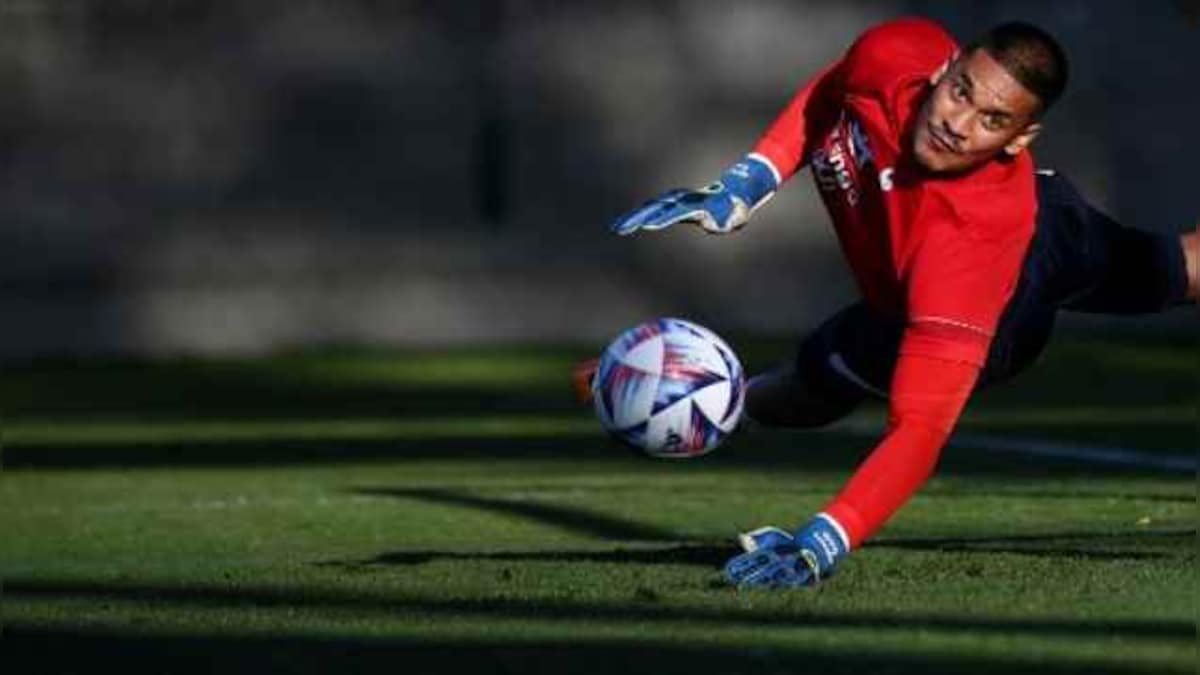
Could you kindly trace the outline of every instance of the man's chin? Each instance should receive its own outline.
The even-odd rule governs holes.
[[[970,163],[961,161],[961,157],[929,150],[923,150],[919,146],[914,148],[912,154],[915,164],[923,171],[930,174],[949,175],[964,173],[970,171],[972,167]]]
[[[918,148],[914,148],[912,155],[915,161],[916,165],[924,171],[930,173],[942,173],[947,171],[948,167],[934,153],[924,152]]]

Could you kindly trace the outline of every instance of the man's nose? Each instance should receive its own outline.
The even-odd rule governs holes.
[[[943,118],[943,129],[953,140],[963,140],[966,138],[972,113],[969,108],[964,107],[953,110]]]

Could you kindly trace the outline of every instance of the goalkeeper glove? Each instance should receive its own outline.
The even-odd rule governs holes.
[[[849,545],[839,526],[828,515],[820,514],[793,535],[774,527],[765,527],[738,536],[740,543],[746,551],[727,562],[725,572],[727,580],[738,588],[762,587],[769,588],[788,588],[813,585],[832,575],[838,562],[849,553]]]
[[[727,169],[717,181],[699,189],[673,189],[615,220],[610,227],[611,232],[624,236],[642,230],[650,231],[664,229],[681,221],[696,224],[708,232],[715,234],[729,233],[743,226],[754,212],[773,196],[780,182],[775,169],[762,157],[752,154]]]

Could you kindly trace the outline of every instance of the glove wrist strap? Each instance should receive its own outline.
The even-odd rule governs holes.
[[[730,193],[742,201],[751,212],[772,196],[780,183],[778,171],[765,156],[754,153],[747,156],[727,169],[721,176],[721,182]]]

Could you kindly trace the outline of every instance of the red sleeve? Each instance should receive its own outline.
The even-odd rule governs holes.
[[[769,160],[776,170],[780,183],[787,180],[806,164],[811,150],[809,144],[812,139],[820,137],[820,127],[834,123],[832,117],[838,106],[839,98],[838,69],[840,62],[836,62],[827,67],[797,92],[755,145],[753,152]]]
[[[898,83],[914,78],[926,79],[958,51],[958,44],[939,24],[924,18],[903,18],[878,25],[863,33],[850,48],[845,57],[845,88],[852,93],[890,98]]]
[[[841,59],[827,67],[799,90],[757,143],[753,152],[769,160],[774,166],[781,182],[788,179],[806,163],[813,146],[836,121],[848,92],[887,98],[895,94],[896,85],[914,76],[926,78],[954,53],[957,47],[950,35],[936,23],[923,19],[901,19],[881,24],[863,33]]]
[[[902,355],[898,361],[891,388],[888,430],[883,438],[832,502],[823,510],[845,530],[850,548],[855,548],[872,535],[918,490],[932,473],[941,451],[973,389],[980,369],[968,363],[954,362],[914,355]],[[921,327],[910,330],[921,333]]]
[[[1010,225],[989,229],[990,235],[980,228],[943,221],[933,222],[905,272],[907,313],[910,327],[922,327],[920,331],[908,331],[901,345],[900,354],[920,355],[983,366],[1000,317],[1017,284],[1032,230],[1032,214],[1027,223],[1015,218]]]

